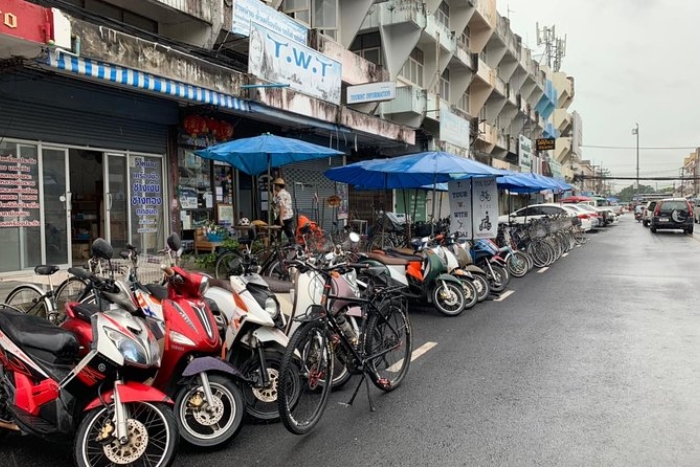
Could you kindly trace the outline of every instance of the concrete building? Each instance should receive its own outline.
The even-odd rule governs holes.
[[[699,184],[697,179],[700,172],[700,148],[697,148],[687,156],[684,160],[683,166],[680,171],[682,177],[687,178],[693,178],[696,180],[684,180],[681,185],[684,196],[689,196],[696,197],[700,194],[699,189],[700,184]]]
[[[13,90],[3,99],[1,154],[17,162],[10,165],[29,174],[35,200],[2,224],[0,240],[11,246],[0,259],[0,274],[43,263],[72,264],[83,260],[92,239],[103,236],[117,248],[132,242],[147,252],[158,252],[170,230],[181,231],[186,241],[196,239],[196,227],[205,221],[233,222],[242,217],[267,218],[267,176],[250,177],[226,165],[196,158],[193,151],[222,141],[269,132],[333,146],[349,156],[283,167],[271,175],[285,177],[300,210],[331,226],[335,216],[372,221],[376,210],[400,210],[397,194],[366,193],[328,181],[322,174],[328,167],[356,160],[439,148],[503,168],[544,172],[546,159],[533,150],[535,139],[568,134],[570,124],[556,119],[557,108],[567,108],[573,98],[573,80],[542,68],[496,9],[496,0],[269,0],[140,0],[5,0],[2,13],[20,15],[21,28],[0,29],[0,80]],[[325,209],[324,200],[337,193],[347,201],[338,209]],[[414,195],[413,205],[424,205],[425,195]],[[563,151],[561,161],[572,158]]]

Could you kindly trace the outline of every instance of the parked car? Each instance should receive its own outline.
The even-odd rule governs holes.
[[[590,216],[586,213],[578,212],[567,204],[543,203],[528,206],[515,211],[508,215],[499,216],[499,223],[515,222],[519,224],[526,224],[530,219],[558,215],[565,213],[571,218],[578,217],[581,221],[581,225],[584,231],[591,229],[591,225]]]
[[[694,222],[696,223],[700,223],[700,199],[696,199],[694,203]]]
[[[649,201],[646,206],[644,213],[642,222],[644,226],[645,227],[649,227],[651,217],[652,217],[657,201]]]
[[[592,223],[592,228],[596,229],[604,226],[604,217],[602,212],[597,208],[593,206],[586,204],[575,204],[574,206],[589,213]]]
[[[657,201],[649,222],[651,232],[654,233],[659,229],[681,229],[687,234],[692,234],[694,229],[694,217],[693,208],[690,202],[684,198],[671,198]]]

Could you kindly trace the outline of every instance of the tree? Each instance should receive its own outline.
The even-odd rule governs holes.
[[[633,197],[636,193],[635,183],[631,185],[620,190],[617,196],[621,202],[631,202]],[[652,186],[646,185],[639,185],[639,194],[644,194],[655,193],[656,189]]]

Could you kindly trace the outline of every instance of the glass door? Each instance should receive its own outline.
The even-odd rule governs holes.
[[[128,209],[129,192],[127,166],[127,158],[125,154],[111,153],[105,153],[104,171],[104,209],[104,224],[105,238],[117,252],[123,250],[129,242]]]
[[[143,155],[130,155],[128,168],[131,242],[143,252],[155,255],[164,248],[167,201],[164,197],[165,188],[163,173],[163,161],[162,157]]]
[[[43,147],[42,152],[43,212],[43,222],[45,250],[45,264],[66,265],[70,263],[71,241],[70,221],[71,215],[71,195],[69,191],[68,148],[51,148]]]

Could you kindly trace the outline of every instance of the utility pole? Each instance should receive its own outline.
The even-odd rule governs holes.
[[[635,194],[638,198],[639,194],[639,125],[637,122],[636,125],[632,130],[632,134],[636,136],[636,185]]]

